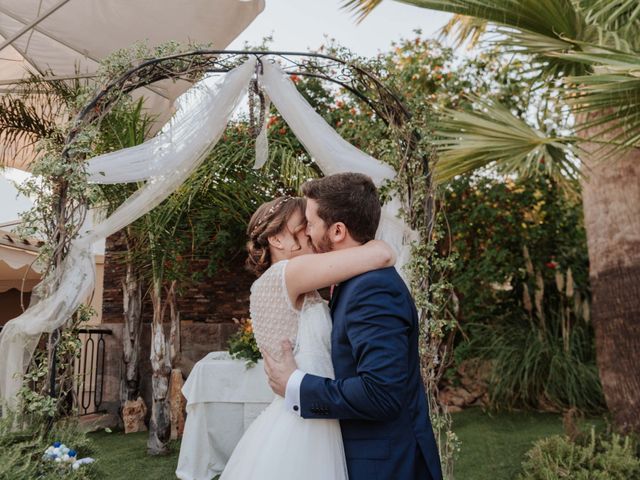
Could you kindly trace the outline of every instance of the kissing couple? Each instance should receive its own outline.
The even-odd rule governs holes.
[[[278,396],[249,427],[235,449],[221,476],[222,480],[440,480],[442,475],[438,451],[429,417],[429,409],[420,372],[418,345],[419,328],[417,311],[409,291],[394,267],[396,254],[388,244],[374,239],[380,218],[381,207],[376,187],[368,176],[355,173],[341,173],[306,182],[302,188],[305,198],[284,196],[263,204],[253,215],[248,226],[247,265],[258,277],[251,287],[250,308],[255,338],[262,352],[270,387]],[[331,286],[332,294],[328,306],[316,290]]]

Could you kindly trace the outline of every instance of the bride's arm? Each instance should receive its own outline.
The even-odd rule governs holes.
[[[295,304],[300,295],[344,281],[355,276],[369,271],[395,265],[396,256],[392,248],[385,242],[378,240],[372,240],[361,246],[338,250],[325,253],[302,255],[289,260],[285,272],[285,281],[289,295]]]

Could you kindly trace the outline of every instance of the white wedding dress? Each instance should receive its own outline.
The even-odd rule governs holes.
[[[258,416],[245,433],[236,447],[219,480],[346,480],[348,476],[339,422],[335,420],[321,419],[304,419],[292,412],[286,410],[283,397],[276,396],[275,400]],[[304,372],[332,378],[334,374],[331,358],[330,343],[332,323],[327,305],[317,292],[307,294],[300,312],[292,306],[286,289],[284,272],[287,260],[272,265],[251,287],[250,307],[254,334],[259,347],[277,357],[281,354],[281,340],[288,337],[295,346],[294,353],[298,366]]]

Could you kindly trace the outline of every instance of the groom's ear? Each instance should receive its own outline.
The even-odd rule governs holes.
[[[337,222],[333,224],[329,227],[329,232],[331,240],[335,243],[340,242],[346,239],[348,235],[348,230],[346,226],[343,222]]]

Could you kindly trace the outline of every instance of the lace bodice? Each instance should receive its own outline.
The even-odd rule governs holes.
[[[266,350],[271,355],[279,357],[281,349],[280,345],[283,339],[289,339],[294,346],[296,342],[300,312],[292,306],[286,287],[284,273],[287,261],[282,261],[274,264],[257,279],[251,287],[250,304],[250,310],[254,334],[259,348]]]
[[[306,372],[329,377],[333,376],[330,353],[331,320],[327,305],[316,291],[306,294],[301,310],[297,310],[291,303],[285,283],[285,272],[287,260],[273,264],[251,287],[250,308],[254,334],[259,348],[266,350],[269,354],[277,358],[281,357],[281,341],[288,338],[294,346],[294,352],[299,368]]]

